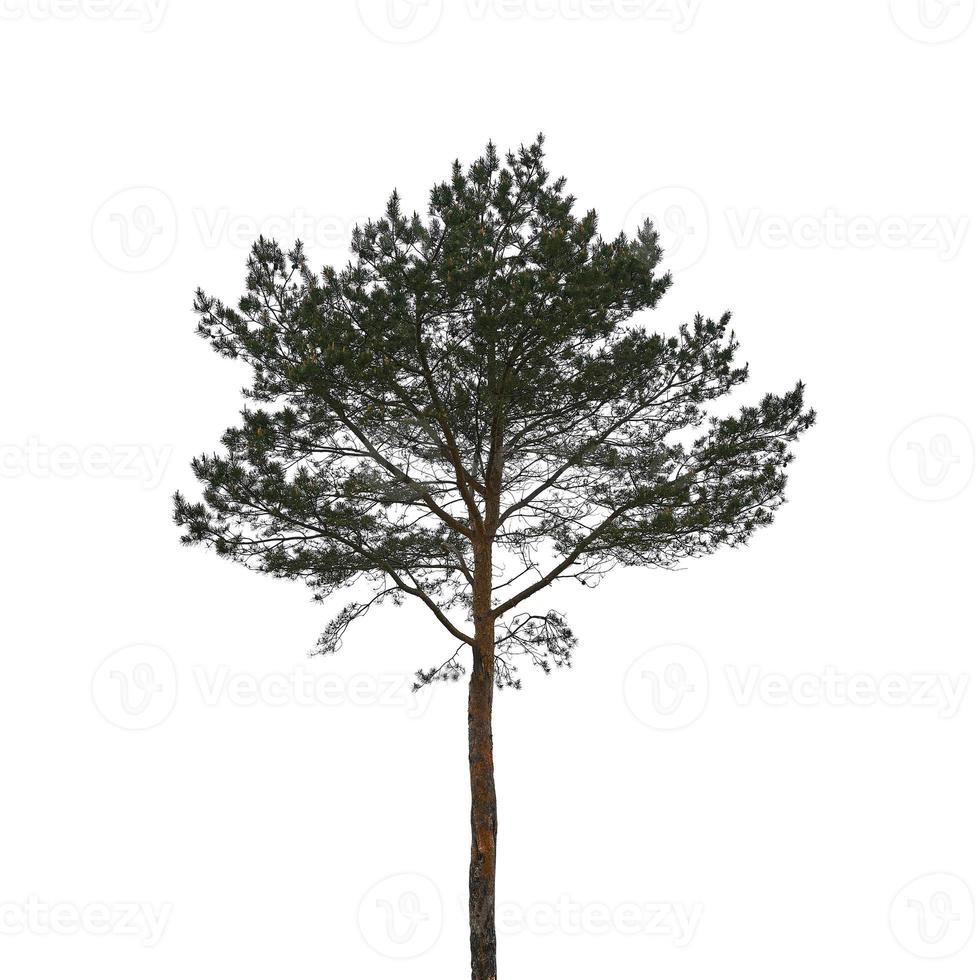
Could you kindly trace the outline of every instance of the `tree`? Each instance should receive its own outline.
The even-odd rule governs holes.
[[[198,290],[199,333],[223,356],[243,360],[254,372],[239,425],[224,433],[222,453],[195,458],[192,468],[203,486],[202,503],[175,497],[175,516],[187,544],[205,543],[225,557],[275,576],[306,581],[318,600],[354,583],[369,587],[362,600],[343,606],[317,643],[320,653],[335,652],[348,626],[379,602],[422,602],[456,642],[455,653],[417,675],[418,685],[470,673],[468,711],[471,796],[470,927],[473,980],[496,978],[494,908],[497,820],[491,721],[495,687],[518,686],[521,662],[547,670],[568,665],[575,640],[562,614],[526,604],[562,578],[593,584],[614,565],[667,567],[726,545],[742,545],[783,503],[791,444],[815,419],[804,406],[803,384],[724,418],[708,414],[709,404],[746,380],[726,313],[716,320],[699,315],[672,336],[647,331],[633,322],[634,315],[654,308],[671,281],[655,274],[662,251],[649,221],[632,237],[601,238],[593,210],[578,218],[563,179],[552,180],[543,165],[543,140],[500,159],[492,143],[468,170],[455,162],[449,179],[431,190],[427,219],[405,213],[395,192],[382,218],[355,229],[347,267],[313,272],[300,242],[289,252],[260,238],[249,257],[245,294],[235,309]]]

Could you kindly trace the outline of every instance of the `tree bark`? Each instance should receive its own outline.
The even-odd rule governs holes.
[[[491,571],[489,550],[478,549],[476,556],[473,601],[475,640],[472,672],[469,688],[468,721],[471,798],[471,854],[469,880],[469,908],[472,980],[496,980],[495,881],[497,825],[497,812],[492,743],[492,710],[494,686],[494,627],[491,615]]]

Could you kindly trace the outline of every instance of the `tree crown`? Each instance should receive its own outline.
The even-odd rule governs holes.
[[[485,610],[496,626],[496,682],[517,685],[517,661],[522,654],[544,669],[567,665],[574,640],[564,618],[552,609],[535,615],[517,608],[560,578],[592,583],[615,565],[673,566],[683,559],[745,542],[783,503],[791,444],[815,419],[804,406],[802,384],[724,418],[710,414],[710,404],[747,378],[726,313],[716,320],[699,315],[668,337],[635,324],[635,315],[655,308],[671,279],[656,272],[662,255],[652,224],[607,242],[599,234],[594,210],[577,217],[564,180],[549,178],[541,138],[501,160],[492,144],[467,170],[456,161],[448,180],[431,189],[427,218],[405,213],[396,192],[382,217],[354,230],[349,264],[314,273],[299,242],[289,251],[260,238],[248,259],[246,293],[234,308],[198,290],[199,331],[221,355],[245,361],[253,371],[239,425],[225,432],[222,451],[192,461],[204,498],[193,504],[177,494],[174,512],[186,543],[207,543],[223,556],[276,576],[305,580],[319,599],[356,582],[368,583],[371,597],[346,605],[323,632],[318,650],[337,650],[348,626],[377,602],[412,596],[426,605],[462,648],[476,642],[469,626],[482,556],[493,570]],[[462,667],[454,655],[439,667],[419,672],[419,683],[460,674]]]

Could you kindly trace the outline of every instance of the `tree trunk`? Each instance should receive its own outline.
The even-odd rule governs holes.
[[[488,555],[477,555],[474,593],[474,610],[475,644],[469,691],[468,723],[471,794],[471,853],[469,883],[469,907],[472,980],[496,980],[495,886],[497,815],[492,738],[492,709],[494,686],[494,630],[490,612],[490,560]]]

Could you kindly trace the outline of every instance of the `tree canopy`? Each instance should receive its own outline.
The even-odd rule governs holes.
[[[461,649],[475,644],[472,613],[476,550],[492,555],[491,615],[495,630],[495,679],[499,685],[517,684],[521,659],[547,669],[568,664],[574,638],[562,614],[529,601],[560,578],[592,583],[616,565],[665,567],[748,539],[784,501],[791,444],[815,419],[804,403],[803,384],[727,415],[711,413],[712,403],[746,380],[727,312],[715,319],[699,315],[673,333],[656,333],[637,318],[654,308],[670,284],[652,224],[604,241],[593,210],[578,215],[564,180],[549,176],[541,139],[501,159],[492,143],[468,169],[455,162],[448,179],[432,188],[426,217],[405,213],[398,193],[392,194],[383,217],[355,229],[347,266],[313,271],[300,242],[288,250],[261,238],[249,254],[245,295],[232,307],[198,290],[199,331],[221,355],[247,362],[253,374],[239,424],[224,434],[221,451],[193,460],[204,494],[198,503],[176,496],[175,513],[186,543],[207,543],[221,555],[275,576],[305,581],[319,600],[358,582],[367,591],[332,618],[319,641],[320,652],[336,651],[348,626],[377,602],[411,599],[424,603]],[[418,675],[419,683],[460,674],[464,667],[456,655]]]

